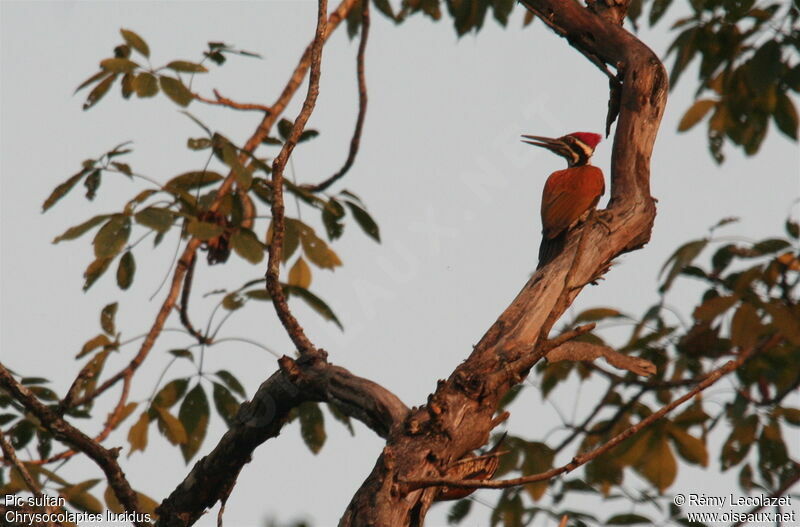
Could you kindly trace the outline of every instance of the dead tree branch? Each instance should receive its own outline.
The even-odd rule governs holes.
[[[0,363],[0,386],[29,411],[39,419],[40,423],[60,441],[87,455],[91,459],[102,469],[110,486],[119,502],[124,506],[127,512],[136,514],[139,518],[144,516],[139,509],[137,496],[131,487],[116,459],[118,452],[114,450],[108,450],[60,417],[52,410],[40,402],[33,393],[14,379],[8,370]],[[134,521],[137,527],[149,526],[150,522]]]
[[[314,41],[311,47],[311,67],[308,91],[301,110],[287,139],[273,163],[272,170],[272,238],[269,244],[269,256],[266,277],[266,288],[271,298],[278,317],[297,349],[301,353],[313,353],[318,351],[305,334],[305,331],[291,312],[284,292],[279,280],[280,269],[285,228],[285,222],[283,192],[283,175],[286,165],[315,106],[319,91],[319,81],[321,74],[321,62],[327,22],[327,0],[318,0],[318,17]]]
[[[362,4],[361,34],[357,56],[357,72],[359,107],[356,124],[350,144],[348,155],[344,164],[337,172],[319,184],[306,187],[311,192],[322,192],[348,173],[354,162],[358,152],[366,114],[368,99],[365,71],[365,57],[370,25],[369,2],[365,0]]]
[[[591,54],[606,64],[623,66],[620,114],[613,147],[611,173],[611,200],[606,213],[609,229],[592,221],[582,227],[569,239],[563,252],[548,265],[536,273],[475,347],[467,360],[460,364],[446,381],[440,382],[426,405],[411,412],[403,428],[393,430],[383,452],[372,471],[353,498],[340,522],[341,526],[385,525],[402,526],[421,525],[438,490],[434,488],[419,489],[405,494],[401,482],[442,477],[449,465],[486,443],[501,399],[509,389],[523,380],[532,366],[546,354],[539,344],[544,343],[550,330],[584,286],[601,275],[615,256],[642,246],[648,241],[655,214],[654,202],[650,195],[649,160],[666,100],[667,75],[657,56],[645,45],[614,22],[596,15],[576,2],[553,0],[522,0],[524,4],[584,54]]]
[[[262,384],[252,399],[242,405],[232,426],[212,451],[197,463],[187,477],[160,505],[158,525],[166,527],[184,527],[193,523],[204,511],[229,494],[243,466],[250,461],[253,452],[262,443],[278,434],[288,418],[290,410],[305,401],[320,401],[334,405],[345,414],[361,421],[383,437],[388,437],[391,430],[402,424],[409,410],[397,397],[380,385],[354,375],[344,368],[331,365],[317,354],[306,354],[296,361],[284,356],[279,362],[281,368]]]
[[[513,487],[550,479],[570,472],[616,447],[622,442],[648,427],[682,404],[691,399],[726,375],[734,371],[759,351],[772,346],[768,344],[761,348],[753,348],[743,353],[735,360],[728,361],[725,365],[707,374],[704,378],[695,388],[656,411],[635,425],[631,426],[615,436],[608,441],[589,452],[575,456],[569,463],[542,473],[517,478],[502,480],[457,480],[445,478],[433,478],[410,481],[405,482],[410,490],[432,486],[443,486],[459,488],[491,488],[496,489]],[[778,341],[780,337],[774,337],[772,341],[773,346]]]

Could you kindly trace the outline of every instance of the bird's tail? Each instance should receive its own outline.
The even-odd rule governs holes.
[[[543,237],[539,249],[539,261],[537,266],[537,270],[543,267],[557,256],[564,248],[566,237],[566,230],[553,238],[549,238]]]

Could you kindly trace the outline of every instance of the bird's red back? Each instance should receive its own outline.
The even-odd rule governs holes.
[[[543,236],[548,239],[552,239],[567,229],[587,211],[594,208],[605,190],[604,178],[601,169],[591,165],[584,165],[557,171],[550,175],[544,187],[541,212],[543,231]]]

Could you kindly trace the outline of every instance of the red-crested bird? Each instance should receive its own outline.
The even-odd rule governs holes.
[[[554,172],[548,177],[543,190],[541,210],[542,226],[542,240],[539,250],[538,270],[560,253],[563,248],[567,232],[589,215],[595,208],[605,189],[604,177],[602,171],[589,163],[595,148],[602,138],[599,134],[584,132],[575,132],[559,138],[550,138],[523,134],[523,142],[536,146],[543,147],[566,159],[568,163],[568,168]]]

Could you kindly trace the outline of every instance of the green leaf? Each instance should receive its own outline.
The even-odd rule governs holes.
[[[607,520],[606,519],[605,525],[632,525],[643,524],[652,525],[654,524],[652,520],[643,516],[631,513],[627,513],[625,514],[620,514],[613,516]]]
[[[763,329],[760,319],[754,307],[750,303],[743,302],[739,307],[733,317],[731,323],[731,343],[736,346],[741,350],[747,349],[755,345]]]
[[[288,140],[294,126],[293,122],[292,122],[287,119],[283,118],[279,122],[277,126],[279,134],[283,139],[284,141]]]
[[[610,308],[592,308],[582,312],[576,317],[575,322],[576,323],[594,322],[608,318],[614,318],[625,317],[622,313],[617,310]]]
[[[210,148],[212,146],[212,142],[210,139],[203,137],[199,138],[191,138],[187,139],[187,147],[192,150],[198,151]]]
[[[326,440],[326,434],[324,424],[324,415],[316,402],[304,402],[298,408],[298,413],[300,421],[301,431],[301,435],[305,443],[313,454],[318,454]]]
[[[525,456],[521,468],[523,475],[532,475],[542,473],[552,468],[555,454],[555,451],[546,444],[539,442],[530,442],[523,445]],[[549,485],[548,480],[537,482],[527,483],[524,488],[533,501],[537,501],[543,496]]]
[[[117,268],[117,284],[124,292],[130,287],[133,282],[133,277],[136,273],[136,261],[133,257],[133,253],[130,251],[126,251],[119,260],[119,265]]]
[[[305,129],[300,135],[298,139],[298,144],[312,139],[318,136],[319,132],[317,130],[309,129]]]
[[[138,97],[143,98],[154,97],[159,91],[158,81],[155,76],[147,72],[141,72],[133,79],[132,86]]]
[[[95,236],[93,242],[95,256],[99,259],[104,258],[112,258],[118,254],[126,244],[130,234],[131,226],[130,217],[123,214],[114,214],[100,229]]]
[[[124,29],[120,29],[120,33],[127,44],[138,52],[142,55],[149,58],[150,52],[149,48],[146,42],[139,35],[134,32],[130,30]]]
[[[689,434],[682,428],[678,426],[672,425],[668,427],[668,432],[680,456],[689,463],[707,467],[709,456],[704,440],[695,437]]]
[[[42,207],[44,212],[50,208],[71,190],[80,180],[84,176],[89,172],[85,167],[83,170],[72,176],[67,180],[56,187],[44,202]]]
[[[357,223],[366,234],[378,242],[380,242],[380,235],[379,228],[370,215],[363,208],[352,202],[346,201],[347,206],[349,207]]]
[[[763,306],[770,315],[772,319],[772,323],[778,330],[782,334],[794,345],[800,345],[800,315],[796,306],[792,307],[784,305],[781,301],[777,299]]]
[[[173,349],[168,351],[170,354],[178,358],[186,358],[193,362],[194,360],[194,356],[190,350],[186,349]]]
[[[88,200],[93,200],[100,185],[102,172],[100,169],[96,169],[90,172],[84,181],[84,185],[87,190],[85,195]]]
[[[167,189],[176,189],[187,190],[204,187],[220,181],[224,179],[222,175],[216,172],[210,171],[191,171],[172,178],[163,186]]]
[[[244,388],[235,376],[226,370],[218,370],[215,374],[224,384],[234,392],[238,394],[242,397],[246,397],[246,393]]]
[[[296,286],[306,289],[310,286],[312,279],[312,274],[310,269],[303,258],[301,256],[295,263],[289,272],[288,277],[288,284]]]
[[[649,23],[651,27],[653,26],[660,20],[667,10],[672,2],[672,0],[653,0],[653,1],[649,15]]]
[[[159,426],[159,431],[167,438],[169,442],[175,445],[184,445],[188,440],[187,432],[179,419],[174,416],[165,408],[156,405],[154,408],[156,412]]]
[[[245,190],[249,189],[252,183],[252,169],[249,169],[240,162],[237,148],[231,142],[226,142],[221,146],[223,161],[224,163],[229,166],[234,173],[237,183]]]
[[[131,447],[128,456],[138,450],[144,451],[147,445],[148,439],[148,433],[149,421],[148,412],[143,412],[135,424],[130,428],[127,439]]]
[[[668,488],[674,481],[677,474],[677,465],[675,457],[667,442],[667,438],[662,434],[654,434],[648,446],[647,455],[643,456],[635,468],[640,474],[662,492]]]
[[[134,214],[135,221],[140,224],[158,232],[166,232],[171,228],[174,220],[174,213],[168,209],[157,207],[148,207]]]
[[[773,112],[773,118],[779,130],[792,139],[798,140],[798,113],[791,99],[784,91],[778,94],[775,108]]]
[[[686,112],[681,119],[678,126],[678,131],[683,132],[689,130],[702,120],[710,110],[716,106],[717,101],[705,99],[695,101],[691,107]]]
[[[800,426],[800,409],[796,408],[788,408],[784,407],[782,408],[778,408],[780,416],[788,423],[794,426]]]
[[[745,67],[749,82],[755,92],[761,92],[767,89],[776,82],[780,73],[782,67],[781,56],[781,46],[777,40],[770,39],[756,51],[751,60],[746,63]]]
[[[238,402],[226,387],[218,383],[214,382],[213,385],[213,398],[216,409],[221,418],[225,421],[226,425],[230,428],[235,422],[235,417],[238,411],[239,406]]]
[[[91,263],[84,272],[84,280],[83,290],[86,291],[104,274],[113,259],[112,257],[107,257],[103,258],[98,258]]]
[[[74,93],[76,93],[91,84],[97,81],[103,77],[107,75],[107,71],[101,70],[87,79],[77,87]]]
[[[100,320],[101,328],[108,334],[113,336],[115,333],[115,317],[118,307],[118,303],[114,302],[105,306],[101,312]]]
[[[158,407],[169,408],[175,404],[183,395],[185,393],[188,386],[188,378],[180,378],[172,381],[165,385],[155,396],[152,403],[154,407]]]
[[[179,60],[169,62],[166,67],[175,71],[181,72],[196,73],[201,73],[208,72],[207,68],[199,64],[187,61]]]
[[[159,76],[160,86],[162,90],[172,101],[181,106],[184,107],[188,106],[192,101],[194,97],[190,90],[178,79],[176,78],[165,76]]]
[[[192,219],[187,226],[187,232],[193,236],[201,240],[208,240],[216,237],[220,235],[224,232],[224,228],[220,225],[209,222],[199,221],[196,219]]]
[[[89,109],[93,106],[107,93],[117,76],[117,74],[110,74],[95,87],[89,94],[82,108],[84,111]]]
[[[339,328],[343,330],[343,326],[336,316],[332,309],[321,299],[306,289],[300,287],[287,284],[284,284],[284,290],[289,295],[296,295],[305,301],[309,306],[326,320],[334,322]]]
[[[139,67],[137,63],[126,58],[108,58],[100,62],[100,67],[105,70],[114,73],[129,73]]]
[[[236,253],[243,258],[253,264],[258,264],[263,260],[265,247],[258,239],[256,235],[249,229],[241,227],[235,232],[231,238],[231,244]]]
[[[393,11],[392,7],[389,0],[373,0],[373,3],[377,10],[387,17],[394,21],[396,23],[399,21]]]
[[[122,95],[124,99],[128,100],[134,91],[133,85],[134,77],[133,73],[126,73],[123,77],[121,83]]]
[[[65,498],[68,503],[77,509],[95,514],[99,514],[103,512],[103,506],[95,497],[87,492],[101,480],[97,479],[92,479],[73,485],[59,489],[59,494]]]
[[[299,230],[300,239],[305,253],[309,260],[317,266],[324,269],[332,269],[343,264],[338,256],[325,242],[317,236],[312,228],[298,221],[297,223],[301,226]]]
[[[705,240],[697,240],[688,242],[677,249],[669,258],[662,268],[659,274],[663,275],[665,270],[670,267],[663,284],[659,289],[660,292],[665,292],[670,288],[673,281],[679,275],[681,270],[688,265],[700,254],[709,241]]]
[[[210,409],[208,400],[200,382],[187,394],[182,403],[179,412],[179,419],[183,426],[186,432],[187,438],[186,442],[181,444],[181,449],[184,459],[187,463],[194,457],[202,444],[207,432],[210,413]]]
[[[120,514],[125,512],[125,508],[120,504],[111,486],[107,486],[103,497],[107,507],[112,512],[116,514]]]
[[[55,244],[61,241],[76,239],[84,234],[110,217],[107,213],[106,214],[98,215],[80,224],[67,229],[64,233],[54,238],[53,243]]]
[[[696,320],[701,321],[711,321],[729,309],[738,301],[738,297],[734,296],[723,296],[719,297],[714,297],[706,301],[695,309],[693,315]]]
[[[455,525],[460,523],[469,513],[471,508],[472,502],[470,499],[460,499],[451,508],[447,516],[448,525]]]
[[[11,441],[13,447],[18,450],[24,448],[30,441],[33,437],[37,426],[28,420],[21,420],[13,427],[10,433]]]
[[[234,311],[242,307],[244,303],[240,297],[237,292],[231,292],[226,295],[223,299],[221,304],[223,308],[230,311]]]

